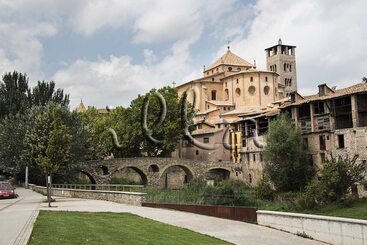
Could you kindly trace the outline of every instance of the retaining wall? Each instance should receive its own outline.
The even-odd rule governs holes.
[[[367,245],[367,221],[363,220],[343,218],[325,216],[304,214],[280,212],[257,210],[257,220],[258,224],[297,234],[303,233],[317,240],[331,244],[340,244],[344,245],[348,244],[359,245]]]
[[[55,196],[64,197],[78,198],[98,200],[103,200],[132,205],[141,206],[145,198],[146,193],[130,192],[113,191],[93,190],[81,190],[61,188],[52,188],[51,196]],[[37,186],[30,183],[29,188],[35,191],[46,195],[46,187],[42,186]]]
[[[142,206],[146,207],[161,208],[177,210],[187,212],[205,215],[234,220],[242,221],[252,223],[256,223],[256,208],[248,207],[241,207],[225,206],[203,205],[181,204],[154,203],[143,203]]]

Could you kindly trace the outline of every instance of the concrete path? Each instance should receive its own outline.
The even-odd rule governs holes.
[[[38,211],[43,198],[43,196],[30,190],[22,188],[16,188],[16,193],[20,196],[16,199],[0,199],[0,245],[27,244],[27,242],[32,230],[33,224],[38,214]]]
[[[161,209],[133,206],[98,200],[90,200],[71,198],[56,198],[57,202],[53,203],[54,207],[48,208],[46,203],[42,204],[42,210],[63,211],[75,211],[98,212],[127,212],[169,224],[189,229],[200,233],[209,235],[236,244],[244,244],[248,245],[255,244],[272,245],[293,244],[324,244],[319,242],[307,239],[288,233],[265,227],[247,223],[217,218],[201,215],[177,211]]]

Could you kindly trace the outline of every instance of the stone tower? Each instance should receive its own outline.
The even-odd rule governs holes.
[[[284,90],[285,94],[282,96],[289,96],[290,93],[297,91],[297,84],[296,65],[295,50],[296,46],[287,45],[283,45],[281,39],[279,39],[278,44],[266,49],[265,48],[267,60],[267,70],[275,72],[279,74],[278,82],[284,86]]]

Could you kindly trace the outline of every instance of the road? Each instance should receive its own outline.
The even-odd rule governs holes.
[[[17,188],[16,191],[19,196],[17,199],[0,199],[0,245],[22,244],[26,244],[30,235],[32,228],[32,226],[38,214],[39,209],[43,198],[43,196],[30,190],[22,188]]]

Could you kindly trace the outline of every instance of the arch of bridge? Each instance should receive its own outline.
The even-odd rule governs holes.
[[[192,174],[192,178],[205,178],[206,173],[212,169],[225,169],[231,172],[233,172],[234,167],[239,165],[229,162],[206,162],[189,159],[161,158],[153,157],[142,157],[138,158],[121,158],[109,160],[94,160],[86,162],[82,165],[79,171],[82,171],[90,174],[95,180],[97,184],[108,184],[112,175],[118,171],[127,168],[133,168],[144,178],[146,178],[148,185],[157,185],[160,179],[167,169],[171,167],[177,166],[184,170],[188,174]],[[152,164],[158,166],[159,171],[150,173],[149,168]],[[108,170],[108,174],[101,173],[102,168]]]

